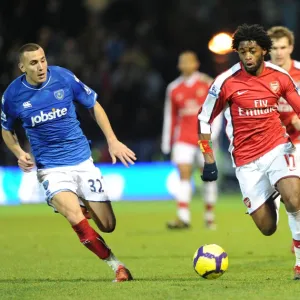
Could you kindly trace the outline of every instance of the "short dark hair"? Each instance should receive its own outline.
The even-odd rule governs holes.
[[[26,52],[35,51],[39,49],[40,48],[42,47],[37,44],[33,43],[29,43],[22,45],[18,52],[19,58],[20,61],[25,51]]]
[[[245,41],[256,41],[256,42],[261,48],[265,50],[269,53],[271,49],[272,45],[272,41],[270,37],[261,25],[257,24],[250,25],[246,24],[241,24],[237,29],[233,35],[232,45],[232,49],[236,50],[237,52],[240,42]]]

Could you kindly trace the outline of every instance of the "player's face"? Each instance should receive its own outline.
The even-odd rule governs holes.
[[[259,75],[260,71],[261,71],[263,66],[264,56],[266,54],[266,50],[264,50],[255,42],[257,41],[243,41],[239,43],[238,51],[239,57],[246,71],[252,75]]]
[[[272,39],[273,44],[272,48],[270,52],[271,60],[271,62],[281,67],[283,67],[291,58],[291,54],[293,50],[293,45],[290,45],[287,37],[281,37],[283,38],[276,39]]]
[[[34,85],[38,85],[46,81],[47,79],[47,62],[44,51],[42,48],[37,49],[39,50],[34,51],[30,51],[24,52],[23,56],[19,64],[19,66],[22,72],[26,73],[26,79],[30,84]]]
[[[188,76],[198,70],[199,66],[199,62],[197,58],[192,54],[184,54],[180,55],[178,63],[178,68],[180,71],[184,76]]]

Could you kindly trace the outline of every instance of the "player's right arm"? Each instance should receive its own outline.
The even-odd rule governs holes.
[[[213,181],[217,180],[218,176],[218,172],[217,168],[214,154],[212,146],[211,135],[211,125],[214,120],[223,110],[226,104],[226,99],[224,95],[224,91],[221,91],[216,82],[210,87],[207,97],[200,110],[198,116],[198,129],[199,139],[198,143],[203,154],[205,163],[203,171],[203,175],[201,177],[203,181]]]
[[[33,161],[31,159],[30,154],[26,153],[21,147],[18,141],[17,135],[15,133],[13,129],[15,118],[13,110],[10,106],[10,95],[8,92],[3,95],[2,100],[1,122],[2,130],[2,136],[4,141],[6,145],[10,150],[17,158],[19,167],[25,172],[30,172],[34,165]]]
[[[177,109],[171,95],[172,89],[170,85],[169,85],[166,91],[166,95],[165,99],[164,108],[163,127],[162,134],[162,140],[161,147],[162,153],[166,155],[170,154],[173,141],[174,131],[176,123],[177,111]]]

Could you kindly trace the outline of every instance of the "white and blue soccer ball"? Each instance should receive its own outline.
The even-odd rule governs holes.
[[[223,275],[223,273],[227,270],[228,266],[228,256],[226,252],[225,252],[223,248],[215,244],[209,244],[200,247],[195,253],[193,259],[193,267],[197,274],[206,279],[216,279]]]

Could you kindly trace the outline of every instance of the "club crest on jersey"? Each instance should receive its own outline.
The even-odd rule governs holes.
[[[251,202],[249,198],[247,196],[243,201],[245,205],[247,208],[251,208]]]
[[[47,180],[42,183],[45,190],[47,190],[49,185],[49,181]]]
[[[272,91],[276,93],[277,92],[279,91],[280,86],[278,81],[273,81],[271,82],[270,83],[270,87]]]
[[[61,89],[54,92],[54,94],[55,98],[59,100],[62,100],[64,97],[64,91],[65,90]]]

